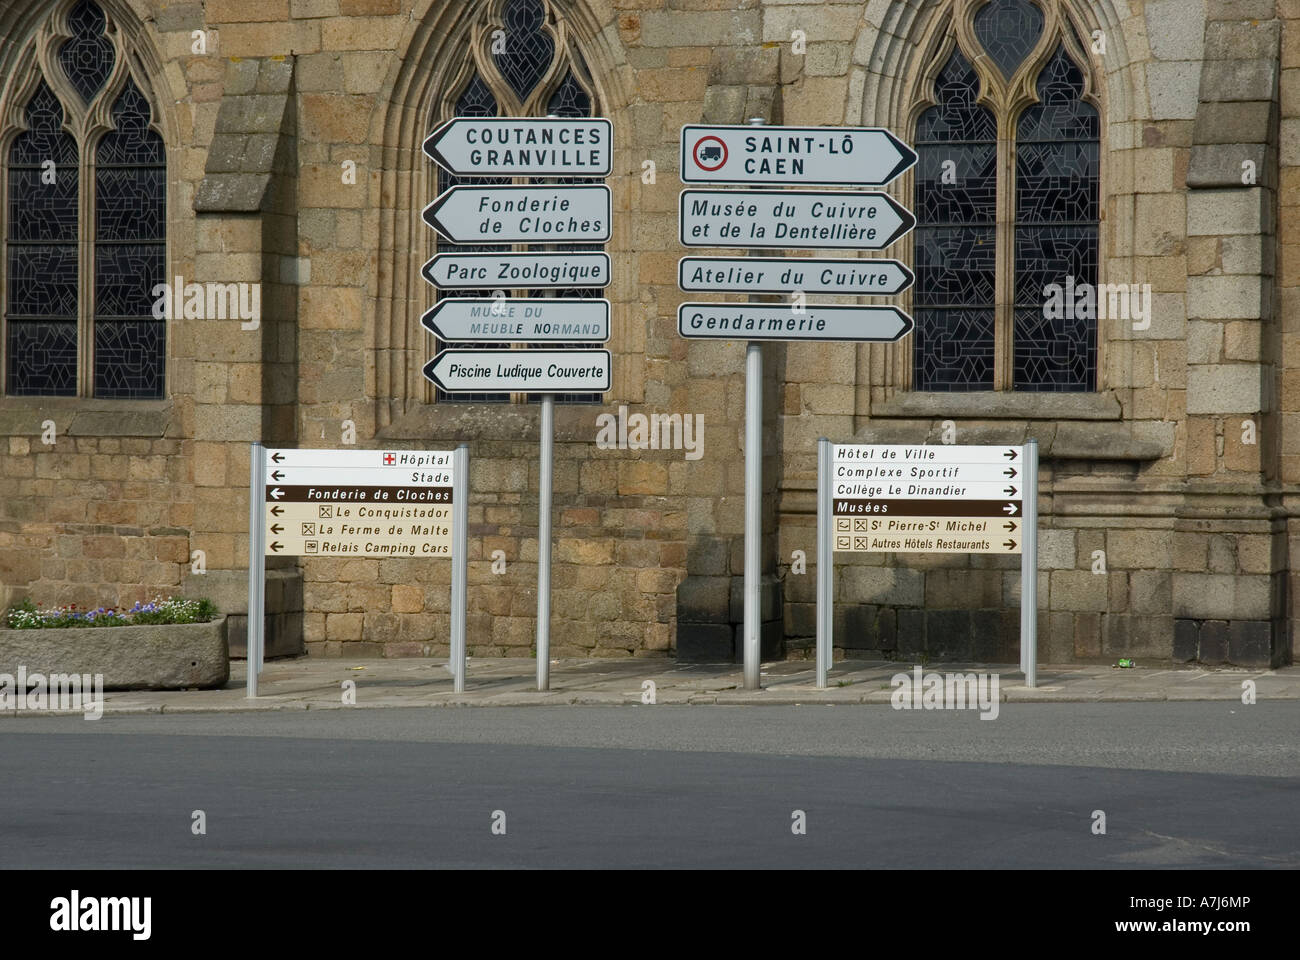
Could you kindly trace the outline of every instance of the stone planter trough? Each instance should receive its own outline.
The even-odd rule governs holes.
[[[29,673],[102,674],[105,690],[213,688],[223,687],[229,680],[230,667],[226,616],[206,623],[87,628],[23,629],[0,629],[0,672],[16,676],[21,665]]]

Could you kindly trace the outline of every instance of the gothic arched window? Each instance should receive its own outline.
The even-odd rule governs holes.
[[[61,3],[37,34],[26,56],[27,73],[11,79],[4,97],[4,168],[3,337],[2,341],[4,392],[9,395],[82,396],[146,399],[165,395],[165,321],[154,318],[154,287],[165,280],[166,159],[154,112],[134,72],[122,32],[102,8],[91,0]]]
[[[1097,389],[1098,326],[1094,310],[1053,310],[1048,291],[1098,283],[1100,115],[1089,85],[1085,48],[1058,0],[961,0],[926,75],[926,101],[914,125],[917,152],[915,258],[917,280],[914,298],[913,388],[919,390],[1091,391]]]
[[[429,130],[454,116],[537,116],[594,117],[600,115],[591,79],[581,56],[573,44],[569,27],[547,0],[494,0],[486,6],[483,18],[472,25],[464,62],[454,74],[449,94],[435,104]],[[437,184],[439,193],[457,184],[568,182],[562,178],[459,178],[438,167]],[[445,402],[509,402],[510,394],[447,394],[435,388],[435,399]],[[514,296],[601,297],[602,290],[585,288],[548,291],[517,290]],[[602,244],[552,244],[547,250],[602,250]],[[561,394],[555,398],[561,402],[601,401],[601,395]],[[493,289],[455,292],[455,296],[492,297]],[[479,348],[528,349],[528,344],[477,344]],[[471,249],[436,239],[438,252]],[[474,250],[485,251],[531,248],[475,245]],[[588,344],[546,344],[547,349],[592,346]],[[430,336],[435,351],[444,345]],[[476,345],[457,344],[462,350]],[[589,182],[578,177],[570,182]]]

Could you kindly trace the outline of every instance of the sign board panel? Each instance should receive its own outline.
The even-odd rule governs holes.
[[[577,298],[522,299],[445,298],[424,314],[420,320],[425,329],[447,342],[608,342],[610,305],[606,299]]]
[[[852,552],[948,552],[1021,553],[1024,486],[1020,463],[1024,452],[1020,446],[898,445],[853,444],[832,446],[830,489],[834,522],[834,550]]]
[[[809,304],[798,313],[788,304],[732,303],[697,303],[687,302],[678,307],[678,334],[684,338],[738,340],[895,342],[913,330],[913,319],[897,307],[818,304]]]
[[[679,289],[692,292],[793,293],[857,296],[865,295],[890,296],[911,288],[915,275],[898,260],[878,259],[833,259],[754,257],[684,257],[679,260]]]
[[[885,248],[912,230],[916,222],[914,216],[887,194],[871,192],[858,193],[774,190],[737,191],[686,189],[679,194],[679,239],[683,246],[798,249],[809,248],[876,250]]]
[[[754,184],[886,185],[917,162],[917,154],[885,128],[724,125],[687,125],[682,128],[681,141],[680,175],[683,182]]]
[[[447,253],[436,255],[424,265],[421,272],[425,279],[435,287],[448,290],[591,288],[602,288],[609,285],[611,273],[610,258],[607,253]]]
[[[366,557],[418,556],[449,557],[452,551],[452,491],[454,475],[451,451],[348,451],[313,449],[268,449],[265,474],[264,553],[268,556],[316,555]]]
[[[1019,521],[1000,521],[984,518],[927,517],[860,518],[835,517],[834,551],[839,552],[943,552],[1020,553]]]
[[[610,238],[612,201],[609,186],[599,185],[516,185],[481,187],[459,185],[446,190],[422,211],[423,220],[449,242],[461,244],[548,243],[604,243]]]
[[[577,176],[606,177],[612,172],[612,125],[606,118],[489,118],[457,117],[439,126],[423,143],[423,151],[428,157],[453,174],[467,176]]]
[[[441,352],[426,364],[423,370],[425,377],[447,392],[594,393],[610,389],[611,355],[608,350],[483,350],[448,349]]]

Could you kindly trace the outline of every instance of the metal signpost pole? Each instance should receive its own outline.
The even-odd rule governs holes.
[[[745,496],[743,649],[744,665],[744,690],[760,689],[760,625],[762,506],[762,392],[763,360],[761,343],[749,341],[746,349],[745,434]]]
[[[537,613],[536,635],[537,685],[539,693],[549,690],[549,630],[551,599],[552,501],[554,426],[554,394],[545,394],[541,402],[539,487]]]
[[[451,605],[451,652],[455,693],[463,693],[465,688],[466,670],[467,570],[467,542],[469,482],[469,445],[461,442],[456,448],[453,455],[453,527]]]
[[[1023,499],[1021,619],[1021,645],[1022,667],[1025,677],[1025,685],[1030,688],[1036,687],[1037,656],[1037,628],[1038,606],[1037,590],[1038,580],[1038,554],[1037,545],[1038,523],[1037,495],[1038,479],[1038,445],[1036,439],[1028,439],[1023,448]]]
[[[761,655],[760,633],[762,506],[762,422],[763,359],[761,342],[748,341],[746,352],[745,421],[745,509],[743,595],[743,636],[744,690],[760,690]],[[761,118],[751,118],[750,126],[762,126],[766,122]]]
[[[831,442],[826,438],[818,438],[818,449],[816,539],[816,650],[817,688],[825,690],[833,645],[833,572],[831,500],[832,458]]]
[[[258,441],[250,444],[249,562],[248,607],[246,647],[247,676],[246,681],[246,698],[256,698],[258,694],[258,675],[260,671],[260,627],[264,620],[263,597],[265,550],[263,539],[263,531],[265,508],[265,465],[264,448]]]

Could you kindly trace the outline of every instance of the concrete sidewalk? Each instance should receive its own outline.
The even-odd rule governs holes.
[[[470,659],[465,693],[455,695],[445,661],[426,659],[299,659],[268,661],[261,676],[258,699],[245,698],[245,661],[234,661],[230,683],[222,690],[106,692],[104,715],[121,714],[343,708],[343,682],[355,681],[355,708],[522,705],[641,704],[646,681],[652,681],[657,704],[888,704],[893,674],[913,671],[914,663],[846,660],[832,669],[826,690],[816,690],[814,664],[809,661],[783,661],[763,665],[762,691],[744,691],[740,665],[680,664],[670,659],[590,659],[553,661],[549,693],[536,691],[535,662],[530,659]],[[1138,667],[1127,669],[1090,665],[1039,666],[1037,688],[1027,689],[1015,665],[943,663],[925,666],[924,673],[988,672],[999,675],[1000,699],[1004,703],[1104,701],[1241,700],[1243,680],[1255,681],[1257,699],[1300,699],[1300,666],[1273,670]],[[40,713],[7,711],[9,715],[36,716]]]

